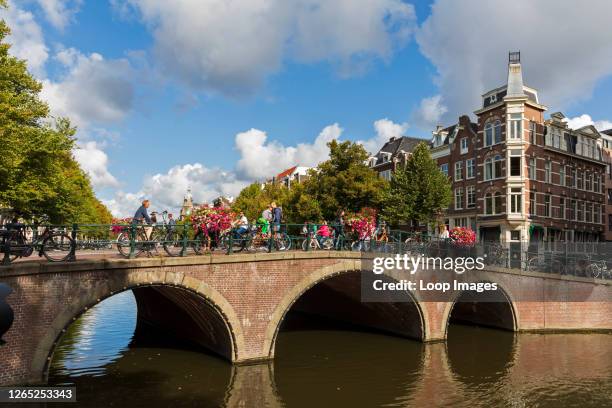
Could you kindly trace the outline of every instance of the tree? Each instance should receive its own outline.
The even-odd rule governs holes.
[[[366,163],[368,155],[362,145],[349,141],[339,143],[334,140],[328,143],[330,151],[328,160],[319,164],[317,168],[310,171],[309,177],[304,183],[304,193],[315,201],[320,208],[322,216],[326,219],[332,220],[340,208],[356,212],[365,207],[380,209],[388,187],[388,182],[377,175]]]
[[[289,194],[289,190],[285,186],[277,184],[267,184],[263,185],[256,182],[248,186],[242,190],[232,206],[232,209],[237,212],[243,211],[247,218],[254,221],[259,218],[263,210],[274,201],[282,207]]]
[[[30,220],[46,215],[52,223],[99,222],[109,219],[110,214],[95,197],[89,179],[76,162],[72,153],[75,143],[74,137],[76,130],[66,118],[60,118],[50,121],[48,105],[38,97],[43,86],[31,76],[27,69],[25,61],[19,60],[9,54],[10,45],[3,41],[10,31],[3,19],[0,23],[0,141],[0,207],[11,208],[17,216]],[[6,1],[0,0],[0,8],[6,7]]]
[[[404,168],[397,169],[392,178],[383,211],[384,218],[394,225],[403,223],[407,221],[431,224],[435,222],[438,214],[448,207],[451,201],[451,185],[447,176],[441,172],[435,160],[431,157],[428,146],[423,142],[417,145],[408,159]]]

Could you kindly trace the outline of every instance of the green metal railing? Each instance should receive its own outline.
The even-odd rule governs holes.
[[[606,261],[612,258],[612,244],[580,243],[560,243],[550,244],[482,242],[467,248],[458,248],[449,240],[441,240],[426,233],[387,229],[386,234],[377,234],[361,240],[338,225],[328,224],[333,234],[331,238],[317,236],[318,224],[281,224],[278,232],[271,231],[266,236],[254,225],[241,235],[235,229],[207,234],[187,222],[172,225],[164,224],[147,225],[141,224],[81,224],[46,226],[34,225],[6,225],[0,228],[0,251],[3,255],[1,261],[3,265],[8,265],[17,258],[24,258],[37,253],[51,261],[75,261],[78,255],[87,256],[87,251],[94,253],[117,253],[126,258],[134,258],[141,255],[181,257],[213,252],[230,254],[258,251],[270,253],[291,250],[349,250],[353,251],[450,257],[464,256],[485,257],[486,264],[506,268],[515,268],[529,271],[586,276],[590,274],[612,278],[612,268],[608,271]]]

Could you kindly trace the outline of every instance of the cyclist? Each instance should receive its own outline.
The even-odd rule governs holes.
[[[344,235],[345,215],[345,211],[341,209],[341,210],[338,211],[337,216],[334,222],[333,228],[335,233],[335,241],[334,246],[337,247],[340,240],[341,236],[343,237]]]
[[[272,225],[274,234],[274,238],[277,239],[279,238],[280,227],[282,220],[282,211],[281,207],[277,206],[275,202],[271,202],[272,214]],[[282,243],[279,249],[284,251],[285,247]]]
[[[151,225],[153,221],[152,220],[147,211],[150,205],[150,201],[146,198],[142,203],[142,204],[138,209],[135,214],[133,218],[133,224],[142,224],[146,223],[147,225]],[[148,240],[151,234],[153,228],[149,226],[143,228],[145,233],[146,239]]]
[[[240,239],[248,230],[249,225],[247,217],[243,214],[245,213],[241,211],[239,214],[238,219],[234,221],[233,226],[237,228],[235,232],[235,237],[236,239]]]
[[[316,233],[316,235],[320,245],[324,239],[330,238],[332,234],[330,229],[326,221],[322,221]]]

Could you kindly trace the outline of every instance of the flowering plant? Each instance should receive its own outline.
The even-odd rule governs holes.
[[[456,227],[451,230],[449,235],[455,245],[464,247],[471,246],[475,243],[476,239],[476,235],[474,231],[469,228],[463,227]]]
[[[376,210],[369,208],[364,208],[357,213],[353,214],[348,217],[347,224],[350,230],[355,233],[360,240],[365,239],[373,235],[375,231],[376,227]]]
[[[132,223],[132,217],[125,217],[127,218],[122,218],[118,219],[113,217],[112,222],[111,231],[116,234],[118,234],[128,229],[129,228],[125,225],[128,225]]]
[[[217,207],[212,207],[208,205],[203,205],[193,209],[190,218],[192,224],[195,230],[201,229],[206,234],[217,232],[221,232],[230,229],[235,215],[229,208]]]

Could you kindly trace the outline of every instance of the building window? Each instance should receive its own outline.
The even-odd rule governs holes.
[[[565,199],[562,197],[560,197],[559,200],[558,218],[565,218]]]
[[[537,143],[536,127],[536,123],[534,121],[530,121],[529,125],[530,143],[536,145]]]
[[[529,196],[529,214],[533,216],[534,215],[536,215],[536,195],[535,191],[530,191]]]
[[[552,164],[550,161],[546,161],[545,164],[545,177],[544,181],[547,183],[551,183],[551,174]]]
[[[456,188],[455,191],[455,209],[462,209],[463,207],[463,188]]]
[[[384,170],[379,173],[379,176],[384,179],[390,181],[392,177],[392,171],[390,170]]]
[[[600,191],[600,176],[597,174],[595,174],[593,180],[593,190],[595,193],[599,193]]]
[[[519,214],[522,213],[522,189],[520,188],[511,188],[510,191],[510,212],[515,214]]]
[[[522,169],[521,160],[521,152],[520,150],[516,151],[512,150],[511,152],[510,150],[510,176],[521,176],[521,167]]]
[[[502,212],[502,196],[500,192],[496,192],[493,197],[494,205],[494,213],[497,214],[501,214]]]
[[[569,186],[573,188],[576,188],[577,184],[577,170],[575,169],[571,169],[567,172],[570,174],[570,182]]]
[[[571,200],[570,202],[569,215],[568,219],[575,221],[577,216],[577,204],[576,200]]]
[[[455,180],[458,181],[463,179],[463,173],[462,169],[463,163],[462,161],[459,161],[455,163]]]
[[[544,212],[543,216],[546,217],[550,217],[551,215],[551,196],[548,194],[547,193],[544,197]]]
[[[501,143],[502,139],[501,122],[502,121],[497,120],[495,123],[494,127],[495,139],[495,143]]]
[[[466,161],[466,178],[469,179],[474,178],[475,176],[475,170],[476,168],[474,159],[469,159],[467,160]]]
[[[485,170],[484,179],[489,180],[497,178],[502,177],[502,159],[500,155],[497,155],[493,158],[489,158],[485,160]]]
[[[468,151],[468,138],[462,138],[460,141],[460,153],[462,154],[466,154]]]
[[[576,211],[577,217],[577,221],[584,221],[584,202],[578,202],[577,205],[577,213]]]
[[[510,114],[508,125],[510,137],[510,139],[521,139],[521,126],[522,118],[521,114]]]
[[[583,173],[580,171],[578,171],[577,174],[577,181],[576,188],[579,189],[583,189]]]
[[[475,186],[468,186],[466,190],[467,191],[466,196],[467,194],[467,208],[475,208],[476,204],[476,191]]]
[[[592,204],[590,203],[585,203],[585,222],[590,223],[592,223]]]
[[[586,172],[585,175],[585,190],[590,191],[592,191],[592,175],[588,172]]]
[[[594,218],[593,222],[597,224],[601,224],[602,221],[601,216],[601,206],[598,204],[594,204]]]
[[[440,171],[445,174],[444,175],[448,177],[448,165],[449,164],[445,163],[441,165],[440,166]]]
[[[485,193],[485,201],[484,199],[485,205],[485,214],[488,215],[492,215],[493,213],[494,208],[493,203],[493,197],[491,193],[487,193],[486,195]]]
[[[533,158],[529,158],[528,177],[528,178],[533,180],[537,180],[537,172],[536,157],[531,157]]]
[[[561,186],[565,186],[566,184],[566,169],[565,171],[566,166],[562,165],[560,165],[559,172],[559,183]]]
[[[485,130],[484,147],[489,146],[493,144],[493,126],[489,121],[485,126]]]

